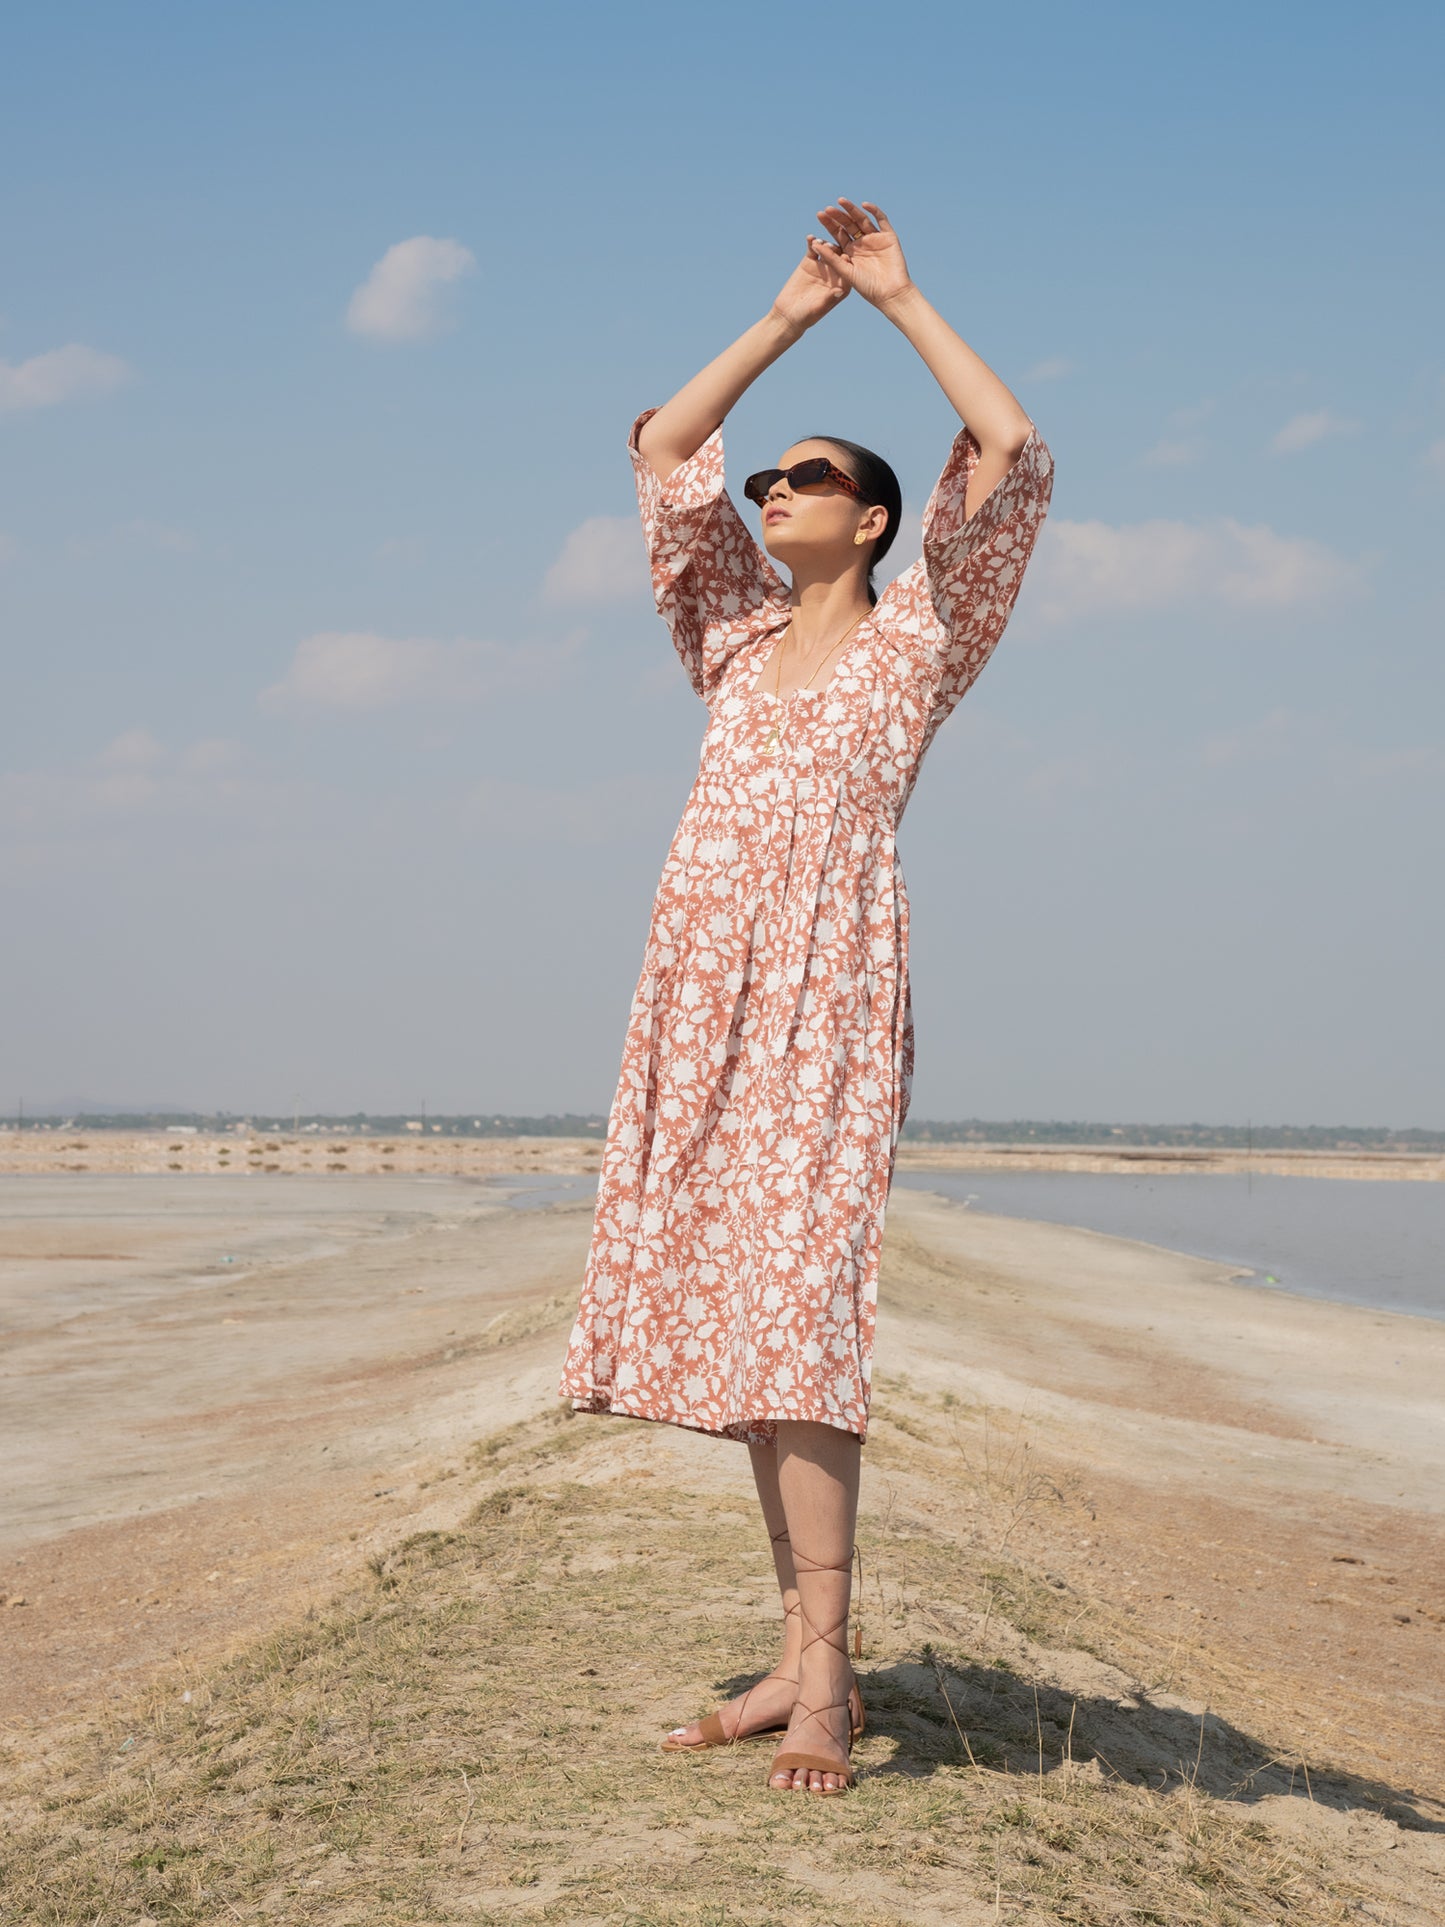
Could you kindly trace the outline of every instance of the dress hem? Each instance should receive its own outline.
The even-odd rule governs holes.
[[[776,1435],[777,1415],[758,1414],[727,1423],[711,1424],[698,1419],[630,1405],[612,1391],[598,1390],[582,1397],[566,1391],[558,1393],[559,1398],[570,1400],[572,1410],[578,1415],[616,1416],[663,1424],[671,1424],[706,1435],[744,1443],[773,1443]],[[809,1419],[782,1414],[783,1422],[827,1424],[858,1439],[860,1445],[866,1442],[866,1421],[862,1429],[832,1418]]]

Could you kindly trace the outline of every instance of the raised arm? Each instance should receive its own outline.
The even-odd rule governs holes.
[[[969,480],[965,511],[969,517],[1009,470],[1027,442],[1034,425],[1015,397],[935,309],[912,281],[900,243],[887,217],[875,203],[857,203],[842,197],[818,216],[832,238],[827,244],[810,239],[809,252],[829,265],[895,325],[914,346],[977,443],[980,453]]]
[[[755,379],[849,293],[849,284],[829,257],[816,258],[811,244],[764,317],[748,329],[650,416],[640,432],[638,449],[660,480],[665,480],[711,436]]]

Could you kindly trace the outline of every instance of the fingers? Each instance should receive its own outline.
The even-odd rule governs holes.
[[[843,258],[837,248],[810,235],[807,239],[807,257],[817,270],[820,277],[830,290],[841,296],[851,291],[851,283],[840,265]]]
[[[870,234],[877,231],[870,214],[865,211],[867,204],[858,204],[840,195],[838,205],[845,213],[854,231],[861,235]]]
[[[850,238],[865,238],[892,230],[881,210],[871,203],[857,203],[841,195],[834,206],[818,214],[838,240],[845,241]]]
[[[840,247],[854,237],[854,225],[840,208],[831,206],[818,212],[818,218],[833,238],[834,242]]]

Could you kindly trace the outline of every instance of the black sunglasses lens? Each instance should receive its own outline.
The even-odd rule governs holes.
[[[794,465],[787,472],[790,487],[794,488],[815,485],[827,479],[831,465],[827,458],[808,458]]]
[[[775,468],[760,471],[748,477],[744,485],[744,496],[763,507],[770,491],[780,479],[786,479],[791,490],[816,485],[829,479],[835,473],[829,458],[806,458],[787,469]]]

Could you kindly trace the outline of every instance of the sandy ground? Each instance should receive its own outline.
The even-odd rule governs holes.
[[[426,1175],[46,1175],[0,1179],[3,1509],[0,1707],[13,1732],[38,1745],[160,1669],[196,1665],[328,1598],[340,1578],[408,1532],[453,1522],[458,1468],[475,1440],[549,1406],[591,1225],[587,1201],[518,1213],[472,1177]],[[1232,1719],[1287,1705],[1292,1748],[1344,1770],[1416,1816],[1414,1839],[1436,1846],[1445,1815],[1445,1324],[1252,1290],[1218,1265],[1078,1230],[988,1217],[928,1194],[895,1189],[889,1208],[878,1348],[880,1421],[893,1386],[983,1413],[991,1444],[977,1472],[996,1498],[1017,1495],[1011,1551],[1064,1590],[1107,1603],[1145,1651],[1182,1650]],[[746,1455],[671,1428],[619,1427],[581,1421],[701,1491],[746,1489]],[[863,1476],[870,1512],[889,1515],[894,1482],[883,1424]],[[908,1502],[928,1510],[915,1476]]]

